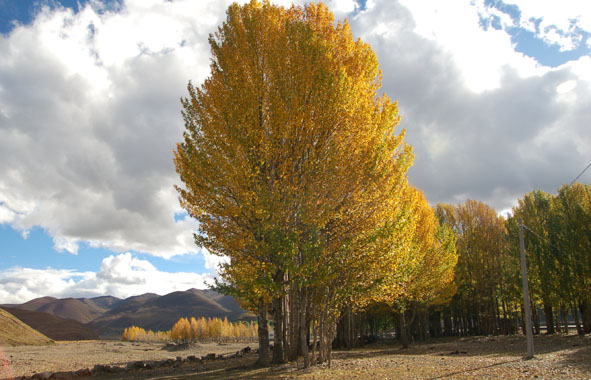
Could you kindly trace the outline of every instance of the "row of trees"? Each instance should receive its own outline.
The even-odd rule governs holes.
[[[146,330],[140,327],[134,326],[130,326],[124,330],[121,340],[133,342],[137,341],[146,342],[165,342],[170,341],[170,331],[159,331],[155,332],[151,330]]]
[[[198,319],[191,317],[190,319],[186,318],[180,318],[173,326],[171,330],[165,332],[161,331],[154,332],[150,330],[147,331],[141,327],[133,326],[125,329],[122,336],[122,341],[164,342],[169,341],[186,342],[203,341],[215,341],[219,342],[238,341],[248,341],[257,338],[258,327],[256,323],[249,323],[241,322],[233,323],[229,322],[227,318],[222,319],[218,318],[207,318],[202,317]]]
[[[591,185],[576,184],[563,186],[555,196],[538,190],[525,195],[507,218],[498,215],[494,209],[481,202],[470,200],[456,206],[443,204],[437,206],[436,213],[441,224],[451,227],[455,235],[458,258],[453,285],[457,292],[446,302],[435,304],[419,313],[419,319],[412,322],[411,333],[414,339],[423,339],[428,336],[449,335],[515,334],[520,327],[524,329],[524,307],[531,307],[535,332],[540,333],[541,327],[539,310],[543,310],[547,333],[568,332],[570,315],[579,335],[591,333],[591,311],[589,307],[591,299]],[[520,219],[525,227],[525,244],[528,269],[531,305],[523,305],[520,262],[520,250],[518,233]],[[359,317],[360,328],[376,333],[371,324],[390,311],[375,306]],[[380,326],[385,330],[394,327],[399,331],[401,324],[391,318]],[[399,334],[404,339],[404,331]]]
[[[510,238],[515,221],[506,222],[487,206],[474,200],[457,207],[441,205],[434,211],[421,192],[408,184],[406,173],[413,160],[411,147],[403,142],[404,133],[395,130],[399,120],[397,103],[378,93],[382,79],[375,54],[367,44],[353,38],[347,22],[336,24],[330,11],[322,4],[285,8],[254,0],[244,5],[233,4],[228,8],[226,21],[209,40],[212,54],[211,74],[199,88],[189,83],[188,98],[182,99],[185,126],[184,141],[174,149],[176,167],[184,186],[177,187],[182,207],[200,223],[195,242],[212,253],[229,258],[222,268],[218,289],[239,299],[243,306],[258,313],[259,363],[266,366],[270,361],[268,321],[272,317],[274,332],[273,362],[282,362],[304,356],[304,366],[329,360],[333,341],[346,346],[354,345],[363,323],[376,309],[393,316],[401,341],[407,346],[409,335],[425,336],[441,333],[471,334],[514,330],[519,309],[517,260]],[[573,219],[572,224],[560,228],[564,250],[574,228],[581,237],[580,219]],[[578,287],[590,284],[581,279],[579,268],[563,269]],[[574,293],[564,307],[588,307],[588,299],[573,300]],[[178,331],[186,331],[191,323],[186,321]],[[568,216],[577,212],[569,202]],[[548,303],[555,299],[545,292]]]
[[[256,323],[244,322],[229,323],[227,318],[199,318],[191,317],[190,319],[186,318],[181,318],[173,325],[171,330],[167,331],[158,331],[146,330],[140,327],[134,326],[129,327],[124,330],[120,340],[131,342],[166,342],[170,341],[183,342],[209,341],[224,342],[237,341],[241,342],[245,341],[249,341],[257,337],[258,327]]]
[[[572,315],[579,334],[591,333],[591,185],[576,183],[572,185],[566,185],[559,189],[557,196],[539,191],[533,191],[520,200],[507,224],[509,237],[513,239],[517,234],[518,220],[522,220],[527,229],[526,248],[530,277],[530,290],[532,294],[532,307],[540,306],[544,310],[548,334],[568,328],[567,315]],[[533,324],[539,332],[539,323],[536,317]]]
[[[258,327],[256,323],[245,323],[241,322],[235,323],[230,323],[225,317],[222,321],[220,318],[210,318],[206,319],[202,316],[199,320],[193,317],[189,319],[185,318],[179,319],[172,328],[170,332],[170,339],[176,341],[225,341],[240,341],[251,340],[257,337]]]

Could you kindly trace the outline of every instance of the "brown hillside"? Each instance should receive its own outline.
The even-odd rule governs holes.
[[[0,346],[34,345],[45,345],[53,343],[53,341],[44,335],[27,325],[11,314],[0,308]]]
[[[5,307],[4,309],[16,317],[20,320],[53,340],[92,340],[99,339],[98,334],[86,326],[79,322],[69,319],[59,318],[47,313],[31,311],[22,309]]]
[[[65,299],[58,299],[52,302],[47,303],[44,305],[33,311],[43,312],[48,313],[61,318],[74,320],[83,323],[88,323],[104,313],[105,309],[100,307],[88,299],[83,299],[67,298]]]
[[[48,297],[43,297],[34,299],[20,305],[7,305],[5,306],[16,307],[27,310],[36,311],[40,308],[48,304],[53,302],[58,301],[58,299],[53,297],[50,297],[46,296]]]
[[[132,296],[112,305],[112,307],[106,312],[112,315],[116,314],[135,310],[146,302],[152,299],[160,297],[159,295],[152,293],[147,293],[137,296]]]

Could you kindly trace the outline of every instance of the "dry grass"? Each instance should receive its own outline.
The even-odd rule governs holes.
[[[213,361],[197,364],[186,364],[178,368],[168,368],[151,371],[140,371],[118,375],[104,376],[103,379],[198,379],[203,380],[226,379],[301,379],[309,380],[356,379],[367,380],[390,379],[436,379],[441,378],[464,379],[518,379],[529,378],[552,379],[591,379],[591,337],[583,337],[557,335],[535,337],[536,358],[529,360],[522,360],[525,353],[525,337],[519,336],[456,338],[434,340],[430,343],[416,344],[405,350],[395,343],[379,343],[352,350],[334,351],[331,369],[324,365],[305,370],[299,369],[301,362],[262,368],[253,367],[257,355],[252,354],[242,358]],[[110,350],[119,347],[123,355],[129,355],[135,348],[134,359],[142,355],[137,346],[111,346]],[[238,350],[239,345],[235,347],[218,346],[218,352],[229,352]],[[184,351],[172,354],[185,357],[193,354]],[[148,360],[152,352],[144,351],[144,360]],[[203,352],[212,351],[212,347],[203,347]],[[95,347],[103,342],[98,341]]]
[[[25,344],[30,345],[45,345],[53,343],[52,340],[22,322],[14,316],[3,309],[0,309],[0,348],[3,346],[13,346]]]

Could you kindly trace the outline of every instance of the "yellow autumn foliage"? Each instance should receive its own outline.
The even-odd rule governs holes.
[[[147,331],[141,327],[133,326],[125,329],[121,339],[125,341],[159,342],[174,341],[180,342],[209,341],[227,342],[230,341],[249,341],[257,338],[257,331],[258,327],[256,323],[248,322],[239,322],[231,323],[225,317],[223,320],[219,318],[207,318],[202,317],[198,319],[191,317],[190,319],[186,318],[181,318],[175,323],[170,331],[161,332],[163,331],[154,332],[150,330]]]

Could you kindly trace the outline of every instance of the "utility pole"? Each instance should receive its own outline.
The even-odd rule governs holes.
[[[522,279],[525,315],[525,321],[527,342],[528,354],[525,359],[532,359],[534,356],[533,335],[531,323],[532,323],[531,309],[529,297],[527,270],[525,251],[524,237],[523,228],[523,224],[521,219],[519,219],[519,235],[520,243],[521,259]]]

